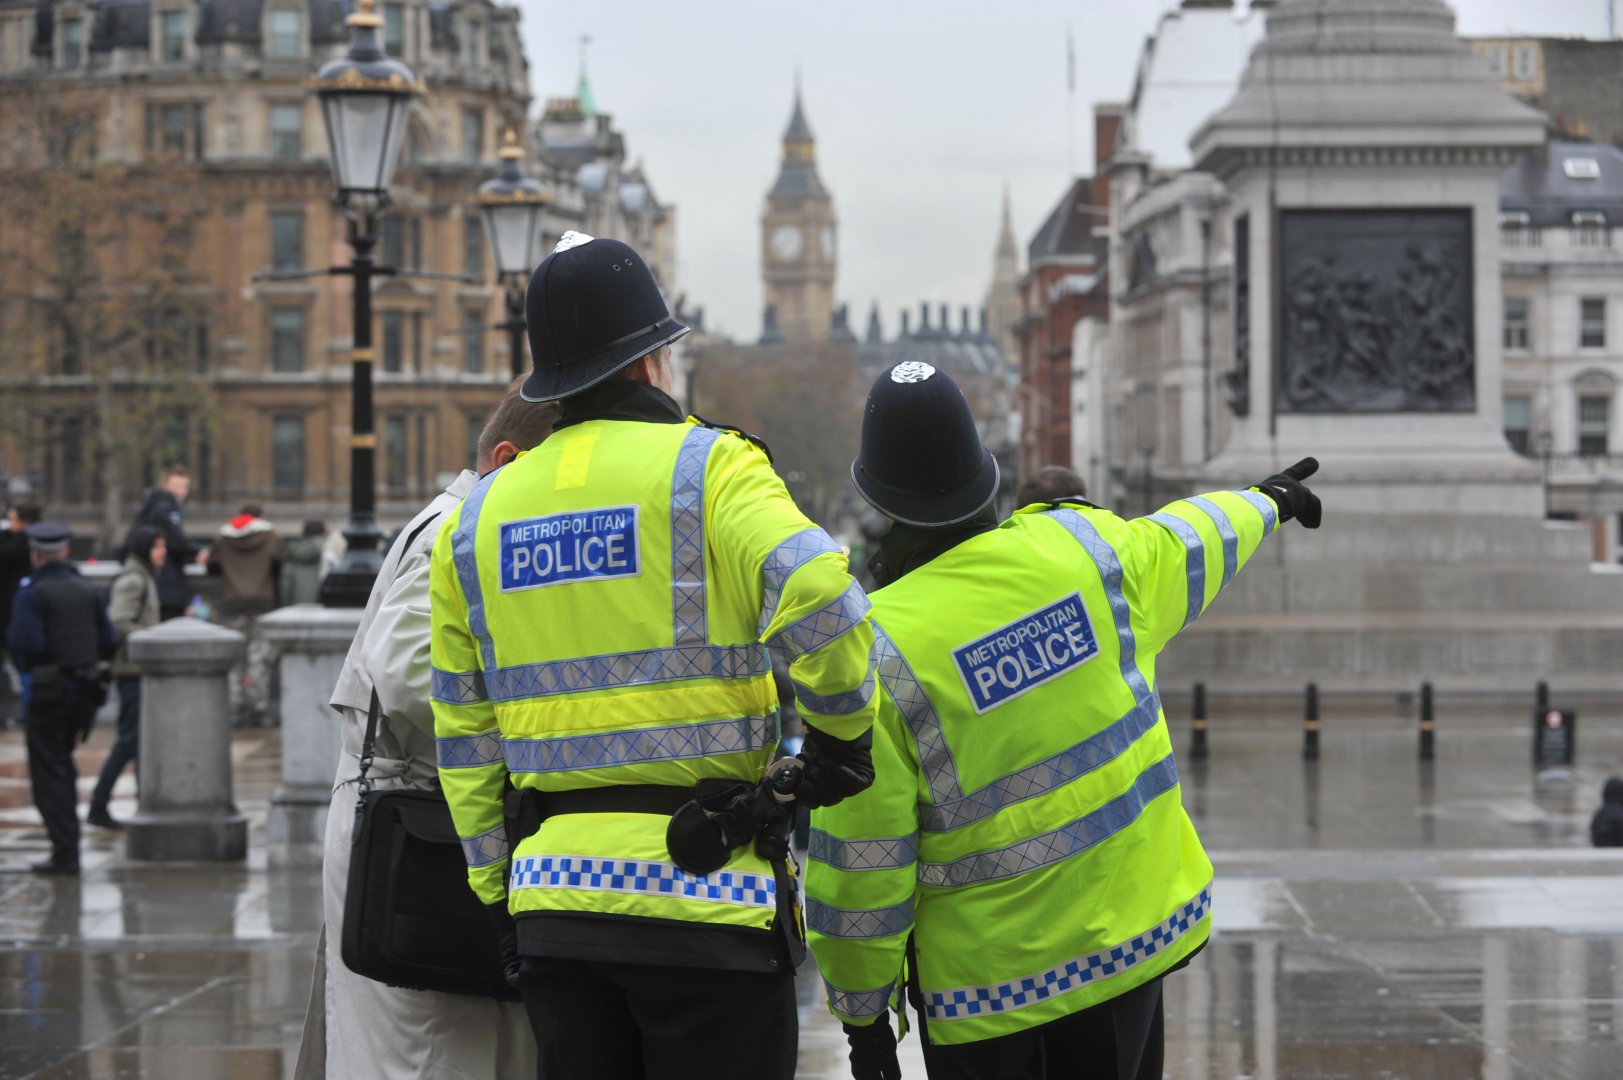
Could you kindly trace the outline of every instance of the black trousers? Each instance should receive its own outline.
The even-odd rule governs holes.
[[[77,865],[79,860],[80,824],[77,811],[77,771],[73,756],[74,744],[83,719],[67,707],[60,709],[37,709],[31,705],[25,717],[27,760],[34,804],[41,815],[52,847],[52,861],[63,865]]]
[[[115,681],[120,704],[116,740],[105,761],[90,800],[90,810],[106,811],[114,786],[125,767],[137,759],[139,736],[139,722],[141,679],[137,677],[120,677]]]
[[[971,1043],[946,1046],[931,1045],[926,1034],[923,1050],[929,1080],[1160,1080],[1163,1074],[1164,1040],[1161,980],[1157,979],[1122,996],[1064,1018],[1012,1035]]]
[[[521,990],[539,1051],[538,1076],[549,1080],[791,1080],[795,1071],[798,1025],[792,973],[761,973],[528,957],[524,961]]]

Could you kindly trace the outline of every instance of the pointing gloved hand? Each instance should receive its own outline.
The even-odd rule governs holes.
[[[864,790],[874,782],[874,771],[871,751],[872,735],[871,728],[855,740],[841,741],[807,724],[804,744],[798,756],[804,767],[804,775],[794,793],[797,801],[808,808],[830,806]]]
[[[841,1023],[850,1047],[849,1059],[854,1080],[901,1080],[902,1075],[896,1050],[897,1042],[889,1021],[889,1014],[881,1014],[874,1024],[863,1026]]]
[[[1321,523],[1321,505],[1319,497],[1301,482],[1318,471],[1318,461],[1312,457],[1307,457],[1255,486],[1257,490],[1271,497],[1278,507],[1281,525],[1296,517],[1306,529],[1317,529]]]
[[[520,960],[515,920],[508,910],[506,898],[485,906],[485,910],[497,935],[505,981],[515,989],[519,986]]]

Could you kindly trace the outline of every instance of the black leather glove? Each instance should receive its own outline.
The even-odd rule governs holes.
[[[1316,458],[1308,457],[1257,485],[1256,489],[1271,497],[1278,507],[1281,525],[1296,517],[1306,529],[1317,529],[1321,523],[1321,500],[1301,482],[1314,474],[1319,468]]]
[[[506,898],[497,902],[486,905],[485,910],[497,935],[504,977],[506,982],[516,989],[519,985],[520,960],[515,920],[508,910]]]
[[[803,763],[804,775],[795,791],[796,800],[802,805],[812,808],[832,805],[869,787],[874,779],[874,768],[871,755],[872,737],[871,728],[855,740],[842,741],[807,725],[804,744],[798,756]]]
[[[779,812],[755,837],[754,852],[760,857],[774,863],[785,862],[789,856],[790,840],[794,822],[794,807],[788,807]]]
[[[881,1014],[875,1023],[861,1027],[847,1023],[841,1023],[850,1047],[849,1058],[853,1080],[901,1080],[902,1075],[896,1049],[897,1043],[887,1014]]]

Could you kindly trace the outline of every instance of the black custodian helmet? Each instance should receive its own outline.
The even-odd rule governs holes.
[[[998,489],[999,469],[994,456],[983,447],[969,406],[960,389],[947,374],[924,362],[911,361],[898,364],[881,374],[870,390],[863,419],[860,456],[852,464],[853,481],[860,494],[874,507],[897,522],[922,527],[945,527],[972,519],[990,504]]]
[[[521,387],[522,398],[536,402],[551,401],[581,392],[690,331],[672,316],[648,265],[636,251],[623,242],[566,231],[555,249],[532,274],[526,297],[526,313],[534,370]]]

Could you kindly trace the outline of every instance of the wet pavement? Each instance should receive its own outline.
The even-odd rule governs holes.
[[[1167,1076],[1182,1078],[1432,1077],[1545,1078],[1623,1077],[1623,853],[1587,848],[1587,824],[1606,774],[1623,771],[1623,722],[1586,719],[1578,767],[1564,783],[1535,783],[1523,728],[1464,722],[1440,733],[1435,764],[1416,763],[1414,730],[1387,721],[1347,722],[1324,732],[1320,761],[1302,761],[1300,734],[1285,726],[1228,726],[1212,731],[1210,760],[1190,760],[1187,733],[1175,725],[1186,801],[1217,864],[1214,938],[1189,969],[1167,979]],[[250,860],[235,866],[127,864],[114,834],[88,829],[82,879],[45,879],[20,871],[47,849],[28,797],[21,736],[14,728],[0,733],[0,1077],[289,1077],[303,1018],[319,915],[319,873],[268,867],[262,833],[266,798],[279,781],[277,731],[238,731],[233,750],[238,807],[251,819]],[[845,1076],[843,1036],[823,1011],[814,970],[802,972],[801,1077]],[[111,733],[104,727],[78,755],[87,794]],[[114,815],[134,812],[134,781],[126,775],[114,801]],[[902,1044],[905,1075],[922,1077],[915,1037]]]

